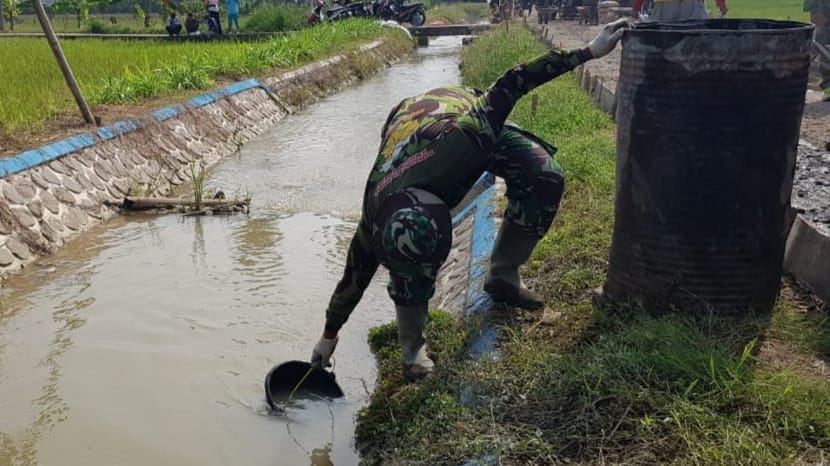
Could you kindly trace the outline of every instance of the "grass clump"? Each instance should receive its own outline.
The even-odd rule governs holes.
[[[272,6],[269,5],[256,8],[246,22],[243,29],[247,32],[278,32],[299,30],[307,26],[307,9],[293,6]]]
[[[191,59],[186,59],[177,63],[165,64],[155,68],[132,69],[126,68],[122,77],[108,77],[103,80],[96,93],[92,93],[92,101],[97,104],[121,104],[138,101],[144,98],[152,97],[173,90],[205,89],[213,85],[215,81],[211,78],[213,67],[209,64],[206,54],[201,54]]]
[[[669,312],[655,317],[635,307],[616,306],[597,309],[591,304],[592,291],[604,281],[613,220],[615,146],[613,121],[594,107],[572,78],[565,76],[533,91],[539,101],[534,111],[532,95],[522,99],[510,118],[560,147],[557,157],[570,180],[554,226],[538,246],[524,275],[545,297],[549,307],[543,315],[512,311],[498,315],[501,338],[498,359],[470,360],[462,350],[438,361],[436,376],[416,385],[400,381],[400,361],[388,326],[387,351],[378,351],[380,378],[371,403],[358,420],[358,443],[366,463],[453,465],[464,463],[518,465],[577,464],[766,465],[777,464],[821,464],[830,454],[830,386],[825,375],[815,374],[783,358],[769,358],[770,349],[785,347],[786,354],[810,361],[829,361],[830,329],[825,311],[804,312],[796,299],[784,293],[774,314],[735,318],[685,315]],[[483,88],[508,68],[545,50],[525,29],[511,28],[480,37],[463,55],[465,83]],[[428,334],[430,345],[443,345],[443,340]],[[454,327],[460,335],[467,324],[459,322]]]
[[[197,165],[194,161],[190,165],[190,169],[191,179],[194,196],[195,209],[201,209],[204,195],[204,187],[206,175],[206,170],[200,160]]]
[[[732,18],[762,18],[784,20],[805,21],[809,21],[809,14],[803,11],[803,0],[727,0],[727,5],[729,9],[727,17]],[[719,12],[714,0],[706,0],[707,8],[714,13]]]
[[[95,34],[128,34],[132,32],[131,28],[126,25],[118,26],[117,23],[108,23],[100,19],[92,19],[84,27],[84,32]]]
[[[442,3],[435,6],[427,12],[428,21],[442,21],[448,24],[454,24],[477,23],[490,17],[490,11],[486,2],[455,2],[451,3]]]
[[[407,458],[428,463],[440,455],[441,445],[454,447],[454,441],[444,442],[432,440],[455,436],[454,426],[462,425],[469,414],[467,409],[459,403],[457,390],[449,387],[458,387],[460,383],[457,362],[462,359],[474,330],[462,326],[454,317],[442,311],[431,311],[424,335],[429,339],[431,356],[439,363],[434,377],[430,377],[420,384],[407,384],[402,373],[403,359],[397,339],[397,326],[395,322],[373,328],[369,334],[369,343],[378,360],[379,376],[372,404],[359,412],[356,433],[356,444],[364,454],[364,462],[371,464],[380,464],[388,451],[407,452]],[[423,442],[430,438],[429,446]]]
[[[113,34],[130,33],[159,33],[166,34],[165,27],[166,15],[158,13],[147,13],[150,18],[150,27],[145,27],[144,18],[133,14],[118,13],[110,14],[98,12],[90,15],[88,19],[79,23],[77,19],[77,14],[58,14],[50,15],[52,27],[58,33],[93,33],[104,34],[109,33]],[[39,22],[34,14],[27,14],[17,17],[14,32],[41,33],[42,29]]]

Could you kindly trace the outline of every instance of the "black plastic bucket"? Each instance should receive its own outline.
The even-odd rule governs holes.
[[[604,292],[607,299],[637,301],[654,310],[673,306],[730,312],[752,308],[771,309],[779,288],[786,237],[791,225],[790,197],[810,62],[813,25],[798,22],[736,19],[641,24],[624,35],[620,76],[617,91],[617,179],[615,221],[609,268]]]
[[[288,402],[290,397],[307,398],[307,397],[332,399],[342,397],[344,393],[337,383],[334,374],[317,366],[313,366],[309,362],[295,360],[282,363],[273,367],[266,375],[264,385],[267,402],[272,409],[278,411],[282,410],[284,403]]]

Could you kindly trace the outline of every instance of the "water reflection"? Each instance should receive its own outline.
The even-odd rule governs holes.
[[[334,464],[330,458],[331,451],[331,447],[332,446],[328,445],[324,447],[312,450],[310,460],[311,460],[310,465],[313,466],[334,466]]]
[[[193,217],[183,217],[182,222],[192,221],[194,230],[192,251],[191,254],[192,261],[194,266],[203,268],[207,267],[205,242],[204,237],[204,228],[201,216],[197,216]]]
[[[235,263],[234,272],[246,277],[244,285],[248,292],[258,296],[271,297],[276,291],[279,278],[285,274],[282,256],[279,252],[279,246],[284,236],[279,228],[278,219],[261,217],[248,219],[235,225],[233,237],[235,242],[231,250]]]
[[[36,397],[29,402],[34,411],[31,421],[26,426],[13,433],[0,432],[0,459],[3,464],[12,464],[24,466],[33,466],[39,464],[37,457],[37,444],[52,432],[56,425],[66,420],[71,407],[60,394],[60,378],[62,374],[61,356],[73,346],[72,334],[83,326],[87,320],[81,312],[95,302],[95,298],[79,296],[89,288],[89,270],[82,270],[73,277],[78,289],[75,295],[66,299],[54,308],[51,319],[54,324],[54,328],[46,355],[36,362],[36,367],[45,370],[45,381],[35,383],[41,385],[39,391],[26,389],[26,393],[37,393]],[[0,323],[4,330],[15,324],[14,316],[6,316]],[[5,355],[5,341],[0,350]],[[0,363],[0,370],[4,365]]]

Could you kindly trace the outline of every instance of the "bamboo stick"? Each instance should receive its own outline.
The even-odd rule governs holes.
[[[126,197],[123,202],[122,206],[126,208],[138,210],[183,207],[195,207],[196,204],[194,200],[187,198],[169,198],[147,197]],[[247,206],[248,201],[240,199],[203,199],[200,206],[213,208],[241,206]]]

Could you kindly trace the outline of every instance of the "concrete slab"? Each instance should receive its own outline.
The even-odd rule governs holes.
[[[796,219],[789,235],[786,247],[784,267],[786,271],[792,274],[821,299],[825,302],[830,302],[830,237],[820,233],[816,227],[800,214]]]

